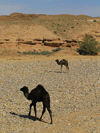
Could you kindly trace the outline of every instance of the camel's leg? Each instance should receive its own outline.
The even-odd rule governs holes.
[[[69,68],[67,65],[66,68],[67,72],[68,72]]]
[[[29,117],[31,114],[31,108],[33,104],[31,102],[29,112]]]
[[[61,73],[62,71],[62,63],[61,65]]]
[[[47,107],[47,109],[49,113],[51,119],[51,123],[49,124],[52,124],[52,113],[51,109]]]
[[[40,118],[41,121],[43,115],[45,112],[46,108],[44,104],[43,105],[43,109],[42,114]]]
[[[34,107],[35,117],[35,121],[37,118],[37,114],[36,107],[36,103],[34,103]]]

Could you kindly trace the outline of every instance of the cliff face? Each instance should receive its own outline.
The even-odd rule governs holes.
[[[52,49],[51,47],[70,47],[68,48],[74,47],[76,48],[77,47],[79,42],[83,41],[85,34],[91,34],[99,43],[100,41],[100,18],[92,18],[88,16],[82,15],[77,16],[71,15],[42,15],[30,14],[14,13],[10,14],[12,15],[6,16],[0,16],[0,48],[5,48],[17,51],[35,51],[41,51],[45,49],[48,49],[48,51]]]

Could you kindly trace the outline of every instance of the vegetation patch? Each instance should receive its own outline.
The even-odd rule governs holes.
[[[56,52],[57,52],[63,49],[59,47],[60,48],[57,48],[51,51]]]
[[[97,22],[97,20],[93,20],[93,22]]]
[[[46,51],[38,52],[32,51],[20,53],[22,52],[18,51],[17,53],[22,54],[33,55],[31,54],[36,55],[49,55],[55,52],[57,52],[63,49],[59,47],[60,48],[53,49],[52,52]]]
[[[75,28],[73,25],[71,28]]]
[[[31,54],[36,55],[47,55],[52,53],[48,51],[36,52],[32,51],[34,52],[30,51],[28,52],[23,52],[23,54],[33,55]]]
[[[100,47],[98,46],[98,42],[94,39],[96,38],[92,38],[94,37],[88,34],[86,34],[84,38],[84,41],[79,44],[80,46],[81,47],[77,49],[77,52],[82,55],[98,55],[96,54],[100,51]]]
[[[55,34],[57,34],[57,31],[54,31]]]

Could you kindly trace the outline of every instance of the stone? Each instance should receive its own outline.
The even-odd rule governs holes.
[[[59,47],[63,44],[65,43],[62,41],[44,41],[44,45],[46,46]]]

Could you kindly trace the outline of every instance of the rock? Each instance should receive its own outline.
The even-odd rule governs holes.
[[[4,41],[10,41],[10,39],[4,39]]]
[[[7,107],[7,105],[5,104],[2,106]]]
[[[3,44],[5,42],[0,42],[0,44]]]
[[[32,40],[34,41],[43,41],[43,38],[36,38],[34,39]]]
[[[46,46],[59,47],[63,44],[65,43],[62,41],[44,41],[44,45]]]
[[[71,44],[66,44],[66,47],[71,47]]]
[[[4,116],[6,116],[6,113],[1,114]]]
[[[68,39],[64,41],[67,43],[66,47],[69,47],[74,46],[78,44],[78,39]]]
[[[32,44],[30,45],[41,44],[42,44],[42,41],[34,41],[36,40],[32,41]]]
[[[20,38],[16,39],[16,41],[20,41],[18,42],[23,41],[25,40],[21,38]]]
[[[27,41],[22,43],[26,44],[34,45],[38,42],[35,41]]]
[[[32,44],[32,41],[26,41],[25,44]]]
[[[56,41],[61,39],[56,37],[52,38],[45,38],[44,36],[43,41]]]

